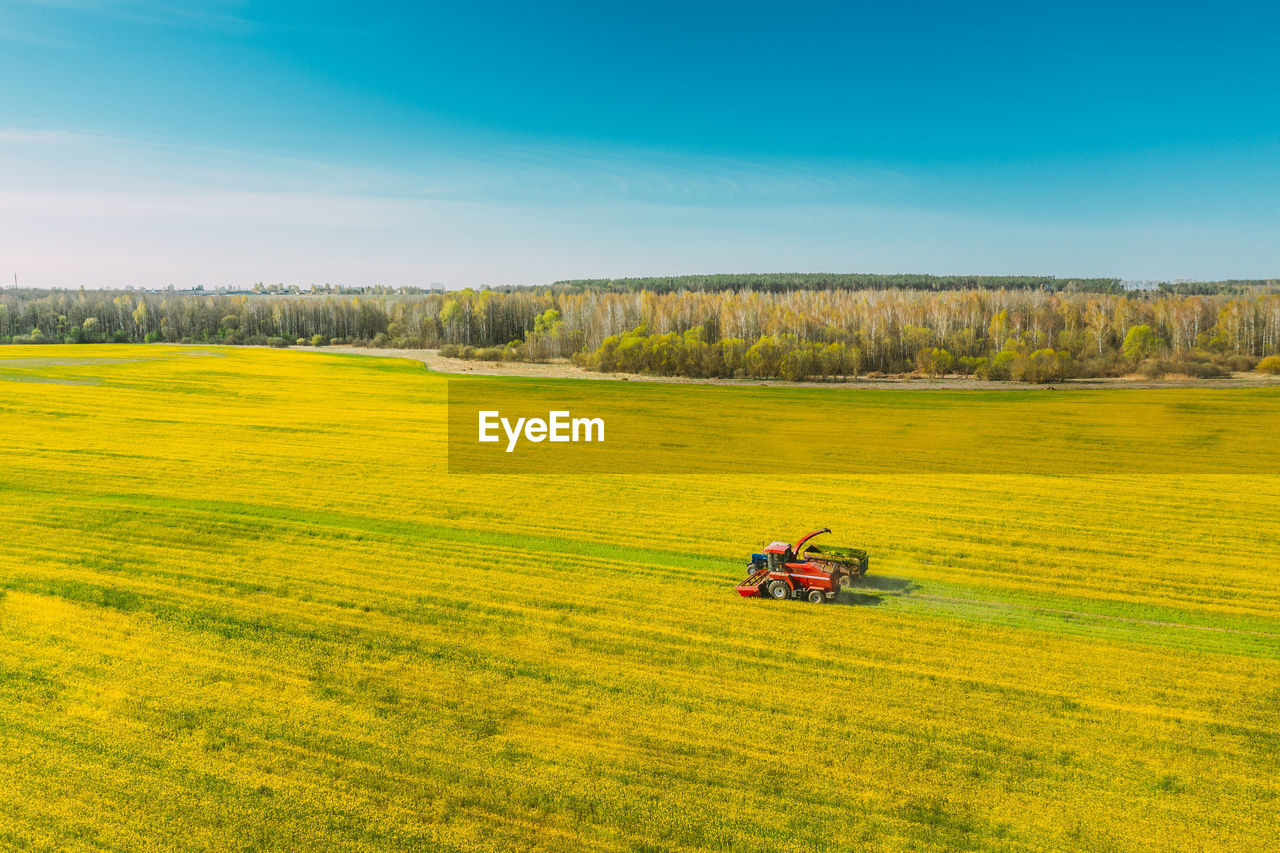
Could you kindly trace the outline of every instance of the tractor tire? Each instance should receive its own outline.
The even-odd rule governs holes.
[[[826,597],[824,592],[819,589],[810,589],[807,594],[807,598],[810,603],[820,604],[825,603]]]
[[[840,589],[847,589],[851,587],[852,583],[852,579],[848,573],[841,573],[838,577],[837,584]]]
[[[777,600],[783,600],[789,597],[790,593],[790,588],[786,583],[780,580],[774,580],[768,585],[767,590],[770,597]]]

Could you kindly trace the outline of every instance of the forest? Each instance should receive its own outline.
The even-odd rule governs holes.
[[[637,292],[646,291],[662,293],[684,291],[712,292],[745,290],[778,293],[800,290],[866,290],[895,289],[928,291],[1034,289],[1119,293],[1124,289],[1121,280],[1112,278],[1060,278],[1044,276],[941,276],[921,274],[891,274],[768,273],[764,274],[726,274],[567,280],[555,282],[552,286],[557,291]]]
[[[0,343],[184,342],[241,345],[347,345],[406,348],[440,348],[443,354],[466,358],[537,361],[566,357],[589,369],[660,375],[815,380],[914,373],[1042,382],[1132,374],[1209,378],[1257,368],[1280,371],[1280,288],[1241,284],[1204,294],[1173,289],[1120,292],[1020,287],[825,289],[664,290],[608,288],[477,290],[402,295],[200,294],[187,292],[6,290],[0,293]]]

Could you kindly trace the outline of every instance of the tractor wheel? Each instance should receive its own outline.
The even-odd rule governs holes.
[[[851,587],[851,579],[849,573],[841,573],[838,577],[837,584],[840,589],[847,589]]]
[[[770,596],[775,599],[780,600],[788,598],[790,594],[790,589],[786,583],[780,580],[774,580],[768,585],[767,590]]]
[[[825,602],[825,593],[819,589],[810,589],[807,594],[807,598],[810,603],[821,604]]]

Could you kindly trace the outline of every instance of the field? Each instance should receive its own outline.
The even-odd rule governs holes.
[[[1280,452],[1280,389],[1060,391],[1052,402],[1106,420],[1110,406],[1136,402],[1197,423],[1184,452],[1221,468],[1142,465],[1070,425],[1026,424],[1037,441],[1063,446],[1058,472],[1021,473],[1016,445],[997,472],[959,456],[950,471],[914,472],[905,463],[856,474],[450,475],[445,464],[446,380],[411,361],[308,352],[152,346],[0,348],[0,848],[39,850],[1264,850],[1280,835]],[[821,525],[873,554],[872,575],[835,605],[742,600],[732,592],[749,552]],[[1024,391],[851,391],[734,388],[737,402],[762,418],[810,394],[852,410],[873,403],[882,428],[940,409],[956,432],[995,429],[975,403],[1017,410]],[[716,388],[671,384],[651,392],[689,401]],[[1115,453],[1115,470],[1081,472],[1071,448],[1095,463]]]

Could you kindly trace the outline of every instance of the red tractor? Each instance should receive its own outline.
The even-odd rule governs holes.
[[[834,599],[839,589],[849,587],[854,579],[866,573],[869,563],[867,552],[861,549],[833,546],[820,547],[808,544],[812,538],[831,531],[825,527],[805,535],[793,546],[783,542],[772,542],[764,548],[762,553],[753,554],[747,569],[747,577],[735,587],[743,597],[762,596],[776,599],[805,598],[814,604]]]

